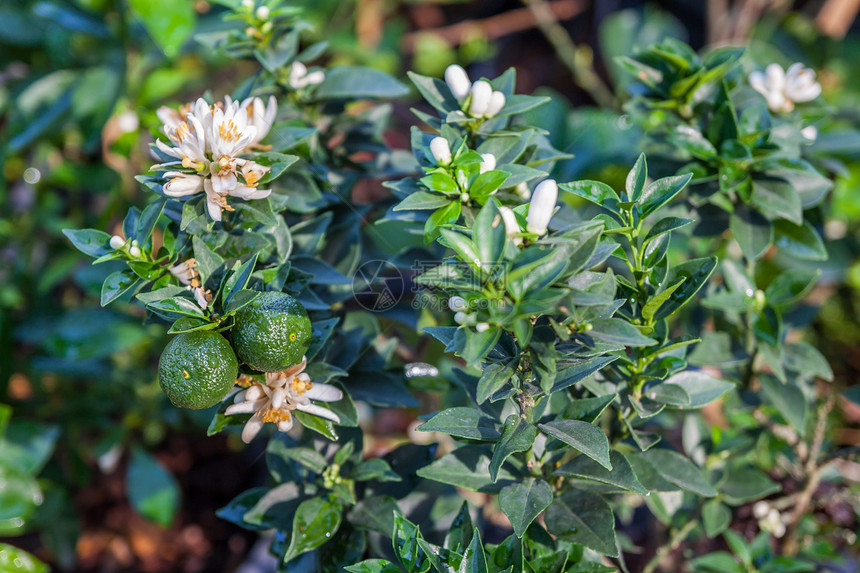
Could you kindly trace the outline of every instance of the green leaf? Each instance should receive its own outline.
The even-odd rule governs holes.
[[[559,184],[560,190],[569,192],[590,202],[598,205],[617,213],[621,212],[617,208],[620,199],[616,192],[608,185],[599,181],[585,180]]]
[[[806,400],[802,390],[793,384],[784,384],[774,377],[763,373],[759,378],[763,395],[798,432],[802,437],[805,433],[805,426],[807,407]]]
[[[294,410],[293,415],[303,426],[320,434],[333,441],[337,441],[338,437],[335,431],[332,422],[326,419],[304,412],[298,410]]]
[[[684,218],[674,217],[667,217],[662,219],[652,226],[645,238],[644,244],[648,243],[652,240],[664,234],[683,227],[693,222],[693,220]]]
[[[775,241],[776,246],[784,251],[789,255],[801,259],[822,261],[828,258],[827,251],[820,236],[808,221],[799,226],[785,220],[779,220],[774,223]]]
[[[476,440],[494,441],[501,436],[500,432],[496,429],[494,420],[482,414],[478,409],[471,407],[457,407],[447,409],[434,415],[431,419],[416,428],[418,431],[447,433],[454,436]]]
[[[744,255],[747,259],[755,261],[764,254],[773,241],[773,225],[759,213],[750,209],[746,206],[741,206],[730,216],[730,228]]]
[[[20,535],[29,524],[31,516],[44,501],[44,497],[35,478],[4,458],[0,458],[0,511],[0,536]]]
[[[105,280],[102,286],[101,295],[101,306],[105,306],[125,293],[137,285],[142,280],[129,270],[117,271],[109,275]]]
[[[417,471],[418,476],[428,479],[483,493],[496,493],[512,479],[512,475],[503,469],[499,473],[496,480],[491,479],[489,472],[490,458],[485,447],[477,446],[465,446],[459,448]]]
[[[206,318],[202,310],[195,301],[189,298],[181,296],[177,296],[161,300],[148,304],[147,308],[160,314],[185,316],[202,319]]]
[[[529,525],[549,506],[553,499],[552,490],[548,483],[544,480],[528,479],[521,483],[509,485],[501,490],[499,494],[499,503],[502,510],[509,519],[517,537],[523,537]]]
[[[355,564],[346,566],[345,567],[346,571],[353,573],[402,573],[402,570],[395,564],[383,559],[368,559]]]
[[[715,378],[700,371],[687,370],[674,375],[667,379],[660,385],[667,384],[671,384],[682,388],[689,397],[689,403],[684,407],[693,408],[700,408],[720,397],[735,387],[733,383]]]
[[[149,240],[166,203],[166,198],[162,197],[151,203],[145,208],[141,214],[136,226],[134,237],[142,246]]]
[[[357,66],[338,66],[327,69],[325,79],[316,89],[313,93],[314,98],[320,100],[345,99],[349,100],[375,98],[383,98],[387,99],[401,97],[407,94],[409,90],[405,85],[387,73],[375,69]]]
[[[590,322],[592,329],[587,332],[588,336],[613,344],[636,347],[655,345],[656,341],[643,335],[636,326],[620,319],[610,318],[601,318]]]
[[[62,232],[72,243],[78,250],[87,255],[96,258],[113,251],[109,244],[112,236],[100,230],[92,229],[83,229],[79,230],[73,229],[64,229]]]
[[[283,563],[288,563],[301,554],[319,547],[331,538],[337,531],[341,523],[343,508],[339,502],[320,497],[316,497],[306,500],[301,503],[296,511],[293,522],[289,545],[283,558]]]
[[[226,316],[234,314],[252,302],[261,293],[258,291],[247,289],[243,289],[231,293],[231,298],[224,308],[222,316]]]
[[[705,533],[709,538],[713,538],[720,534],[729,526],[732,517],[732,513],[729,507],[715,498],[706,502],[702,508],[702,516]]]
[[[472,541],[466,549],[458,573],[489,573],[484,547],[481,539],[479,530],[476,526],[474,530]]]
[[[396,502],[392,496],[379,495],[366,497],[354,506],[348,517],[351,524],[358,528],[375,531],[386,536],[391,536],[394,526],[394,516],[399,510]]]
[[[799,343],[785,344],[784,359],[786,368],[790,369],[803,378],[811,378],[818,377],[828,381],[833,381],[833,372],[827,360],[818,349],[808,344],[801,342]]]
[[[562,418],[580,420],[594,424],[603,412],[616,398],[618,394],[611,394],[604,396],[572,400],[562,413]]]
[[[398,482],[402,479],[397,473],[392,470],[388,462],[380,458],[370,458],[360,462],[353,471],[350,478],[356,481],[365,481],[374,480],[382,482]]]
[[[633,167],[626,177],[625,187],[629,201],[638,202],[644,191],[647,178],[647,161],[643,152],[638,158]]]
[[[661,449],[650,449],[642,455],[651,463],[659,475],[665,480],[682,488],[706,497],[716,497],[717,492],[700,470],[690,460],[678,453],[671,450]]]
[[[246,201],[234,201],[232,204],[236,211],[240,212],[249,220],[267,226],[278,226],[278,217],[274,212],[268,198],[263,198]]]
[[[129,500],[137,512],[161,526],[166,528],[171,524],[179,508],[180,494],[179,487],[175,479],[156,459],[146,452],[137,448],[133,450],[126,476],[126,489]]]
[[[538,426],[544,434],[562,441],[598,462],[608,470],[612,469],[610,458],[609,443],[607,437],[600,428],[589,423],[577,420],[555,420],[546,424],[539,424]]]
[[[393,211],[437,209],[447,205],[451,200],[446,196],[434,193],[423,191],[418,191],[409,195],[393,207]]]
[[[254,154],[254,161],[264,166],[269,167],[269,170],[258,183],[258,185],[266,185],[279,177],[292,165],[300,158],[298,156],[271,151],[259,152]],[[272,209],[267,198],[264,205],[262,200],[253,200],[253,203],[237,203],[237,205],[256,205],[265,221],[273,221],[275,216],[272,213]],[[277,221],[273,222],[269,222],[259,221],[267,225],[273,226],[277,225]]]
[[[491,199],[479,212],[473,226],[473,239],[479,258],[484,264],[497,262],[501,256],[505,246],[506,231],[496,201]]]
[[[237,269],[233,271],[227,279],[224,284],[222,295],[223,307],[228,306],[234,293],[238,292],[246,287],[256,264],[259,253],[254,253],[248,260]]]
[[[783,307],[791,304],[805,296],[815,285],[821,274],[821,269],[790,269],[777,276],[765,290],[767,303],[776,307]]]
[[[188,2],[177,2],[169,0],[129,0],[130,6],[134,13],[139,17],[147,31],[158,46],[170,58],[178,55],[180,49],[190,36],[194,28],[196,19],[192,4]]]
[[[629,491],[644,495],[648,492],[640,481],[626,457],[618,451],[612,450],[609,457],[612,469],[608,470],[605,466],[586,456],[580,456],[556,469],[554,475],[597,481]]]
[[[584,379],[593,374],[607,365],[617,360],[618,356],[599,356],[594,358],[584,360],[570,367],[559,369],[551,390],[553,393],[564,389]]]
[[[642,316],[648,325],[654,322],[655,316],[660,307],[668,300],[681,285],[685,283],[687,279],[683,278],[655,295],[650,297],[646,303],[642,308]]]
[[[208,280],[217,269],[224,263],[224,259],[210,248],[202,239],[195,235],[192,239],[193,250],[197,264],[198,271],[204,281]]]
[[[785,219],[796,225],[801,225],[803,221],[803,210],[800,196],[789,182],[778,179],[754,179],[750,202],[755,207],[769,220]]]
[[[506,459],[514,453],[525,451],[531,448],[538,433],[537,428],[529,423],[524,417],[512,413],[506,420],[503,427],[501,436],[494,449],[492,459],[489,466],[490,475],[493,482],[497,481],[500,468]]]
[[[478,175],[469,188],[469,195],[482,204],[490,194],[500,189],[510,175],[506,172],[497,170],[491,170]]]
[[[320,474],[324,471],[328,464],[324,456],[314,449],[301,447],[291,447],[282,451],[282,457],[294,460],[304,467],[309,469],[314,472]]]
[[[5,543],[0,543],[0,571],[11,573],[49,573],[48,566],[26,551]]]
[[[451,201],[446,205],[434,211],[425,223],[424,232],[425,242],[428,243],[435,239],[439,234],[441,230],[439,227],[456,222],[460,216],[462,205],[459,201]]]
[[[723,551],[718,551],[693,559],[691,563],[697,572],[706,573],[745,573],[746,570],[728,553]]]
[[[771,480],[766,474],[759,470],[751,467],[735,468],[729,470],[719,487],[720,493],[727,502],[733,505],[742,505],[768,496],[781,490],[781,485]]]
[[[692,173],[687,174],[663,178],[653,182],[646,187],[640,199],[641,210],[643,218],[647,217],[658,210],[670,201],[685,188],[692,178]]]
[[[190,332],[200,330],[211,330],[217,328],[220,324],[217,322],[212,322],[206,319],[183,316],[174,321],[168,331],[168,334],[173,334],[185,332]]]
[[[559,538],[586,546],[602,554],[614,557],[618,557],[615,529],[615,521],[611,508],[600,496],[589,492],[570,489],[556,498],[546,511],[545,518],[548,531]]]
[[[674,285],[681,279],[685,279],[683,284],[675,290],[672,295],[658,310],[655,314],[656,320],[662,320],[673,314],[692,299],[695,294],[706,284],[717,263],[716,256],[689,260],[670,269],[666,279],[663,284]]]

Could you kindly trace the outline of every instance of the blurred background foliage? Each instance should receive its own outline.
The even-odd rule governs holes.
[[[162,327],[140,327],[143,309],[121,304],[99,308],[99,289],[112,264],[90,266],[62,237],[62,228],[98,228],[117,233],[129,205],[142,203],[144,192],[133,179],[150,165],[146,146],[160,126],[154,111],[161,105],[182,103],[208,91],[218,97],[233,90],[254,68],[220,55],[206,43],[206,36],[224,27],[223,6],[203,0],[18,0],[0,2],[0,397],[0,473],[0,535],[63,571],[233,571],[247,557],[255,536],[218,519],[213,512],[240,490],[266,479],[260,451],[239,448],[226,437],[205,438],[209,415],[171,408],[155,382],[155,363],[165,340]],[[407,70],[438,77],[451,62],[466,65],[474,76],[494,76],[511,66],[518,68],[518,92],[552,95],[554,100],[529,117],[535,126],[552,128],[552,145],[575,155],[557,166],[556,179],[594,178],[619,183],[638,154],[639,133],[622,112],[628,81],[613,59],[670,36],[695,46],[745,42],[758,63],[800,61],[818,70],[834,124],[846,126],[844,134],[832,129],[810,149],[838,155],[842,162],[827,166],[839,176],[822,224],[831,255],[822,284],[812,296],[823,304],[815,329],[816,342],[844,384],[851,384],[860,370],[860,143],[848,128],[860,124],[860,76],[855,72],[860,48],[855,21],[857,1],[753,1],[523,0],[424,2],[413,0],[297,0],[312,28],[306,32],[306,42],[327,40],[332,64],[361,63],[403,76]],[[860,409],[848,407],[831,432],[836,445],[860,443]],[[409,100],[397,104],[388,140],[396,148],[408,148]],[[402,410],[376,421],[382,443],[409,424]],[[27,559],[10,545],[0,544],[0,570],[11,556]],[[377,197],[382,187],[364,192]]]

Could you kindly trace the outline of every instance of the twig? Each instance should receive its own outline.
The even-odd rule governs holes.
[[[661,562],[668,556],[670,552],[677,549],[695,527],[697,524],[697,519],[690,519],[686,524],[672,535],[668,543],[660,547],[656,553],[641,572],[644,573],[654,573],[660,565]]]
[[[593,67],[593,52],[586,46],[578,49],[563,26],[559,22],[550,5],[544,0],[522,0],[534,16],[538,27],[547,39],[551,43],[562,62],[571,72],[577,85],[588,92],[598,105],[605,108],[615,107],[615,99],[613,94],[596,73]]]
[[[804,472],[807,477],[807,483],[796,499],[796,503],[786,522],[787,530],[783,543],[783,549],[786,554],[791,555],[795,554],[798,549],[797,529],[800,521],[806,512],[820,483],[822,467],[818,463],[820,454],[826,431],[828,416],[835,404],[835,394],[831,392],[826,399],[817,410],[815,427],[812,442],[804,463]]]
[[[443,27],[414,31],[403,36],[402,47],[409,52],[414,52],[417,41],[422,35],[429,34],[441,37],[450,45],[455,46],[459,45],[474,37],[474,31],[479,30],[484,39],[491,40],[534,28],[537,23],[537,18],[527,7],[509,11],[482,19],[467,20]],[[549,3],[549,8],[557,20],[567,20],[583,12],[587,6],[587,2],[583,0],[558,0]]]

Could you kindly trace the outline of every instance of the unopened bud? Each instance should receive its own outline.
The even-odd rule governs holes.
[[[255,3],[254,0],[242,0],[242,5],[244,8],[251,9],[253,8]]]
[[[255,15],[258,19],[263,20],[269,19],[270,11],[267,6],[261,6],[256,9]]]
[[[475,328],[476,328],[477,332],[481,333],[486,331],[489,330],[490,326],[487,322],[482,322],[477,324]]]
[[[480,166],[480,173],[482,174],[488,171],[494,170],[496,166],[496,159],[494,155],[490,153],[486,153],[481,155],[482,159]]]
[[[558,190],[557,184],[554,180],[548,179],[540,183],[535,189],[532,195],[527,220],[527,230],[532,233],[539,235],[545,234],[557,202]]]
[[[129,250],[129,254],[133,257],[138,258],[141,254],[141,250],[136,246],[132,246]]]
[[[463,297],[457,296],[452,296],[448,301],[448,305],[449,309],[456,312],[460,312],[466,310],[468,307],[467,301]]]
[[[801,135],[809,142],[815,142],[817,138],[818,132],[817,127],[811,125],[804,128],[800,131]]]
[[[506,99],[503,93],[499,91],[493,91],[490,98],[488,106],[484,114],[487,117],[492,117],[499,113],[505,105]]]
[[[118,235],[113,235],[110,240],[110,247],[115,250],[121,249],[125,243],[124,239]]]
[[[461,202],[466,203],[470,201],[470,197],[468,193],[462,193],[460,196],[460,198]]]
[[[445,81],[455,98],[460,102],[467,97],[470,91],[471,86],[471,82],[466,71],[460,66],[455,64],[448,66],[444,75]]]
[[[463,324],[467,321],[468,317],[466,313],[461,311],[454,314],[454,322],[458,324]]]
[[[522,238],[517,236],[521,231],[520,227],[515,215],[511,209],[504,206],[500,206],[499,211],[506,229],[506,236],[514,242],[518,247],[522,242]]]
[[[316,85],[322,83],[325,79],[325,74],[322,70],[318,70],[308,74],[305,78],[305,83],[308,85]]]
[[[469,107],[469,114],[474,117],[482,117],[486,112],[489,106],[493,90],[491,85],[487,82],[483,80],[479,80],[473,84],[470,91],[471,95],[471,101]]]
[[[442,137],[435,137],[430,143],[430,150],[435,160],[441,165],[446,165],[450,163],[452,158],[448,141]]]

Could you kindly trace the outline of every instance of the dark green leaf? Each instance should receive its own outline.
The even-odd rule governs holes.
[[[613,469],[610,460],[609,442],[603,431],[598,427],[586,422],[578,420],[555,420],[546,424],[539,424],[538,426],[544,434],[557,439],[573,447],[602,465],[608,470]]]
[[[63,233],[80,252],[92,257],[99,257],[113,251],[109,244],[111,236],[103,231],[94,229],[63,229]]]
[[[494,441],[500,436],[500,432],[496,429],[494,420],[484,415],[476,408],[468,407],[454,407],[438,413],[416,429],[420,431],[431,432],[440,432],[460,437],[477,440]]]
[[[700,470],[687,458],[671,450],[661,449],[651,449],[643,454],[663,479],[680,487],[706,497],[712,497],[717,495],[716,491]]]
[[[105,280],[102,286],[101,295],[101,306],[105,306],[137,285],[142,280],[129,270],[117,271],[109,275]]]
[[[320,100],[343,99],[351,100],[373,98],[396,98],[406,95],[409,90],[405,85],[387,73],[370,68],[355,66],[338,66],[330,68],[326,71],[325,81],[318,86],[313,94],[315,98]]]
[[[499,501],[501,509],[508,517],[514,529],[515,534],[520,538],[524,535],[529,525],[551,504],[553,496],[551,486],[544,480],[529,479],[521,483],[509,485],[501,490],[499,494]]]
[[[750,260],[757,260],[767,249],[771,245],[773,238],[773,225],[759,213],[741,205],[731,216],[730,221],[730,228],[735,239],[738,243],[745,257]]]
[[[570,489],[556,498],[546,511],[545,519],[548,531],[561,539],[584,545],[602,554],[617,557],[618,553],[615,531],[615,521],[611,508],[599,495],[583,491]]]
[[[537,428],[529,423],[525,418],[512,413],[506,420],[502,430],[502,434],[495,447],[489,469],[493,482],[497,481],[500,468],[506,459],[514,453],[525,451],[531,448],[538,433]]]
[[[284,563],[288,563],[301,554],[316,548],[328,541],[337,531],[340,525],[342,517],[342,507],[339,502],[320,497],[315,497],[302,502],[296,511],[293,522],[289,545],[283,558]]]
[[[175,478],[153,457],[141,449],[133,449],[126,476],[126,488],[129,499],[133,507],[143,516],[166,528],[171,524],[179,508],[179,488]]]
[[[805,426],[807,407],[806,400],[802,390],[793,384],[782,383],[774,377],[764,374],[758,377],[763,394],[767,401],[771,403],[779,412],[801,435],[805,435]]]
[[[799,226],[785,220],[779,220],[774,223],[775,241],[776,246],[784,251],[789,255],[800,259],[821,261],[826,260],[828,256],[827,251],[820,236],[808,221]]]
[[[729,507],[716,499],[711,499],[704,504],[702,508],[702,516],[705,533],[709,538],[713,538],[720,534],[729,526],[732,517],[732,513]]]
[[[611,471],[587,456],[581,455],[554,471],[554,475],[597,481],[621,488],[621,489],[645,495],[647,491],[640,482],[627,459],[618,451],[612,450],[609,457],[612,467]]]

